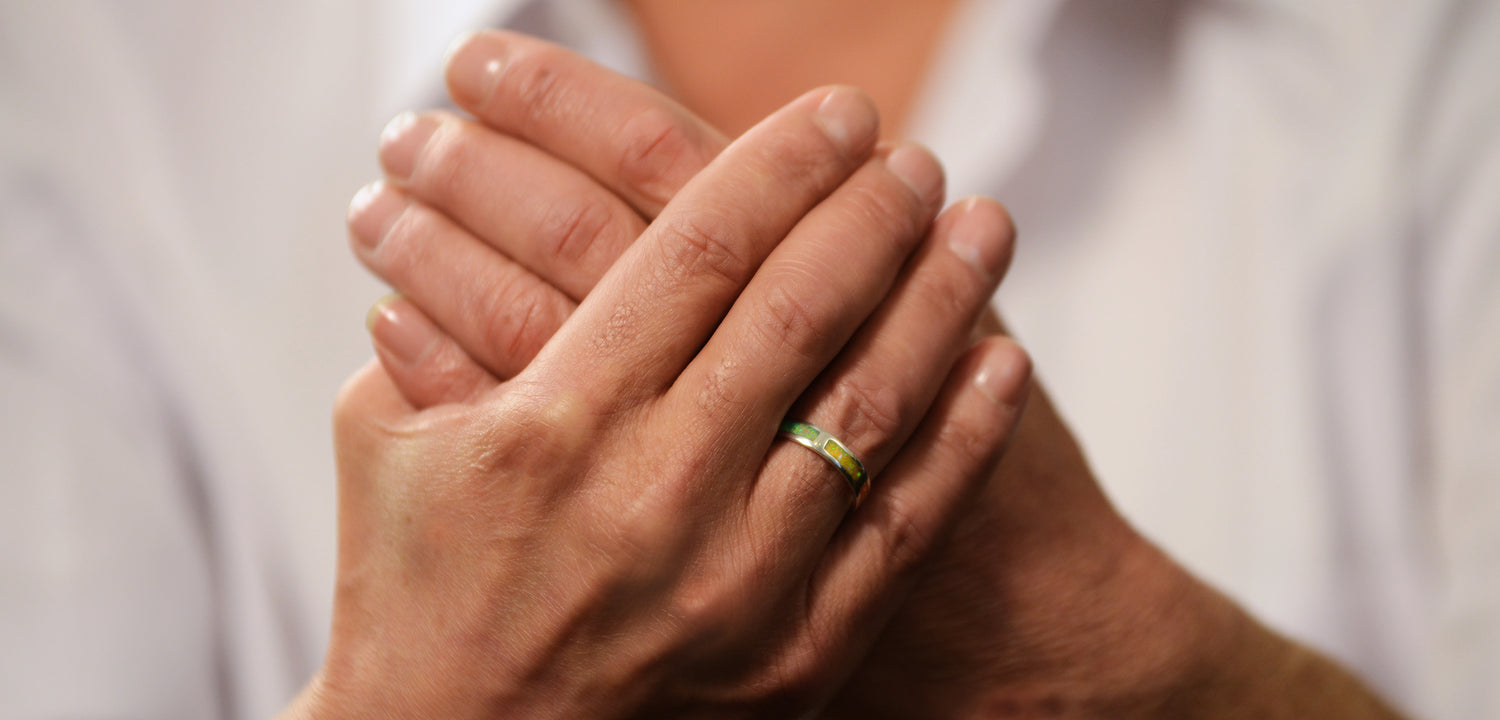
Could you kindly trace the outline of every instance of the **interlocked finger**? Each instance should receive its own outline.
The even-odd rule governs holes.
[[[805,392],[882,302],[920,242],[942,202],[943,174],[935,159],[923,148],[907,144],[871,161],[806,217],[766,262],[715,333],[672,389],[677,400],[707,415],[726,418],[735,431],[753,434],[774,430],[796,398]],[[763,449],[749,446],[742,449],[755,455],[729,459],[754,468],[764,460]],[[750,373],[767,379],[755,385],[743,380]]]
[[[812,209],[840,187],[871,156],[878,133],[878,115],[869,97],[851,88],[822,88],[800,97],[741,137],[683,189],[600,282],[528,370],[550,385],[566,382],[591,399],[595,410],[607,412],[655,401],[678,380],[708,338],[723,332],[721,321],[765,261]],[[734,421],[730,417],[693,418],[713,426]],[[765,378],[746,378],[743,388],[754,393]]]
[[[499,30],[473,34],[455,42],[447,62],[446,75],[452,97],[458,105],[500,132],[515,136],[588,173],[603,186],[629,203],[645,218],[653,220],[682,187],[726,147],[729,139],[655,88],[602,67],[565,48],[516,33]]]
[[[970,332],[1002,276],[1010,254],[1012,231],[1008,216],[996,202],[977,200],[958,204],[939,218],[928,240],[917,253],[886,300],[828,369],[791,410],[787,418],[810,423],[837,436],[862,463],[873,484],[866,492],[879,493],[880,473],[910,437],[927,412],[956,359],[968,347]],[[752,524],[783,523],[794,529],[788,534],[807,542],[827,542],[853,499],[844,470],[790,443],[778,443],[768,457],[751,511],[767,513]]]
[[[572,312],[575,304],[558,290],[476,238],[442,214],[410,198],[396,188],[380,182],[362,189],[350,206],[349,226],[355,254],[364,264],[417,306],[477,361],[503,381],[521,371]]]
[[[820,646],[839,648],[848,657],[863,656],[918,580],[923,561],[932,556],[957,522],[966,503],[972,502],[992,475],[1023,414],[1031,363],[1020,347],[1005,337],[983,339],[961,358],[917,432],[892,461],[885,475],[885,485],[839,529],[807,587],[808,631]]]
[[[581,299],[644,229],[646,224],[631,207],[580,170],[523,141],[496,132],[480,124],[444,113],[408,114],[393,119],[382,136],[380,157],[389,179],[414,198],[446,215],[473,235],[577,301]]]
[[[435,325],[414,305],[395,292],[374,304],[367,317],[367,327],[371,335],[375,351],[391,380],[410,404],[419,411],[440,404],[465,402],[477,398],[497,386],[498,380],[473,360],[457,342]]]

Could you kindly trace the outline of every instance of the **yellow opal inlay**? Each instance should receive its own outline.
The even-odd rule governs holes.
[[[784,421],[779,428],[782,435],[813,450],[836,466],[846,478],[853,493],[855,506],[862,499],[868,487],[868,477],[862,463],[838,440],[828,433],[811,424],[793,421]]]

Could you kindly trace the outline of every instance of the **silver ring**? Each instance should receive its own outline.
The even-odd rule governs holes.
[[[780,427],[779,435],[812,450],[838,469],[847,481],[853,493],[853,506],[857,507],[863,500],[869,489],[869,477],[862,462],[850,451],[846,445],[831,434],[809,423],[789,420],[784,420]]]

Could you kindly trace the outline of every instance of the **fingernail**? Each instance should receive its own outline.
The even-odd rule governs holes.
[[[458,37],[450,46],[446,62],[447,80],[451,92],[458,103],[473,109],[482,108],[492,97],[504,63],[503,46],[497,36],[469,33]]]
[[[347,219],[351,234],[361,247],[368,251],[374,251],[406,208],[405,199],[389,189],[384,181],[377,181],[359,189],[350,204]]]
[[[414,366],[421,360],[440,336],[437,328],[398,293],[392,293],[378,300],[367,314],[366,325],[376,345],[387,352],[394,359],[407,366]]]
[[[939,202],[944,179],[941,167],[930,152],[918,145],[912,144],[903,144],[890,152],[885,161],[888,170],[912,189],[914,193],[925,201]]]
[[[400,114],[390,121],[381,133],[379,148],[379,157],[385,172],[395,180],[404,181],[411,177],[420,154],[440,124],[436,118],[408,111]]]
[[[994,403],[1013,406],[1019,405],[1024,396],[1030,378],[1031,366],[1029,357],[1022,348],[1006,337],[998,341],[1005,347],[991,349],[987,354],[982,365],[974,379],[979,391]]]
[[[948,233],[948,246],[952,252],[986,278],[995,279],[1004,271],[1008,244],[1002,225],[1005,214],[996,202],[972,198],[965,202],[960,214]]]
[[[849,152],[872,140],[878,128],[878,114],[871,100],[862,92],[850,87],[837,87],[830,92],[818,106],[815,115],[818,125],[833,142],[844,151]]]

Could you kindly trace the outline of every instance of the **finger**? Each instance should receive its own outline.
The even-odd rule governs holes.
[[[627,407],[668,388],[718,324],[762,262],[807,212],[836,188],[870,156],[878,131],[878,119],[871,99],[853,88],[824,88],[804,95],[748,132],[689,183],[604,278],[530,368],[593,393],[597,409]]]
[[[994,337],[980,342],[960,360],[915,437],[897,455],[866,502],[838,532],[808,586],[808,630],[819,647],[833,647],[854,657],[863,656],[910,590],[917,570],[950,530],[962,509],[988,480],[1021,416],[1029,383],[1030,363],[1024,351],[1008,338]]]
[[[333,427],[340,466],[340,486],[344,485],[345,474],[342,466],[347,458],[374,457],[378,451],[376,444],[383,430],[411,414],[415,410],[404,398],[378,361],[372,358],[344,382],[335,399],[333,407]]]
[[[427,204],[576,301],[581,299],[645,227],[644,221],[626,203],[579,170],[522,141],[446,113],[404,114],[391,121],[382,135],[379,157],[390,181],[400,186],[407,194]]]
[[[393,430],[412,417],[414,410],[378,360],[372,358],[344,383],[335,399],[333,413],[334,445],[338,479],[338,504],[340,518],[373,517],[381,498],[378,473],[370,472],[372,463],[378,463],[390,453]],[[347,555],[344,550],[374,547],[367,541],[379,529],[371,523],[352,523],[341,527],[340,562],[359,562],[358,557]]]
[[[442,215],[382,181],[363,188],[351,203],[348,221],[353,251],[359,260],[418,307],[480,364],[502,380],[518,374],[572,312],[575,304],[559,291],[477,239]]]
[[[652,87],[608,70],[567,49],[512,32],[486,31],[456,40],[446,62],[446,78],[454,102],[491,127],[524,140],[581,169],[630,204],[646,218],[655,218],[679,190],[729,144],[725,136]]]
[[[877,482],[882,471],[924,418],[959,355],[970,345],[969,335],[1002,277],[1012,252],[1014,236],[1008,213],[995,201],[972,199],[954,206],[937,220],[928,239],[908,265],[884,304],[870,318],[833,364],[796,403],[787,418],[807,422],[834,434],[864,464],[867,482]],[[824,459],[793,443],[776,443],[769,455],[749,507],[753,526],[789,528],[783,535],[788,543],[823,546],[840,524],[854,497],[847,477]]]
[[[471,359],[458,343],[441,331],[413,304],[395,292],[373,305],[367,316],[367,324],[377,356],[393,382],[407,401],[418,410],[440,404],[466,402],[497,386],[497,379]]]
[[[765,438],[765,444],[741,444],[729,461],[759,467],[777,426],[793,401],[807,389],[887,295],[902,268],[922,239],[942,202],[943,173],[933,156],[918,145],[903,145],[884,158],[873,159],[809,214],[764,264],[698,356],[682,374],[671,392],[682,405],[697,416],[715,418],[731,432]]]

